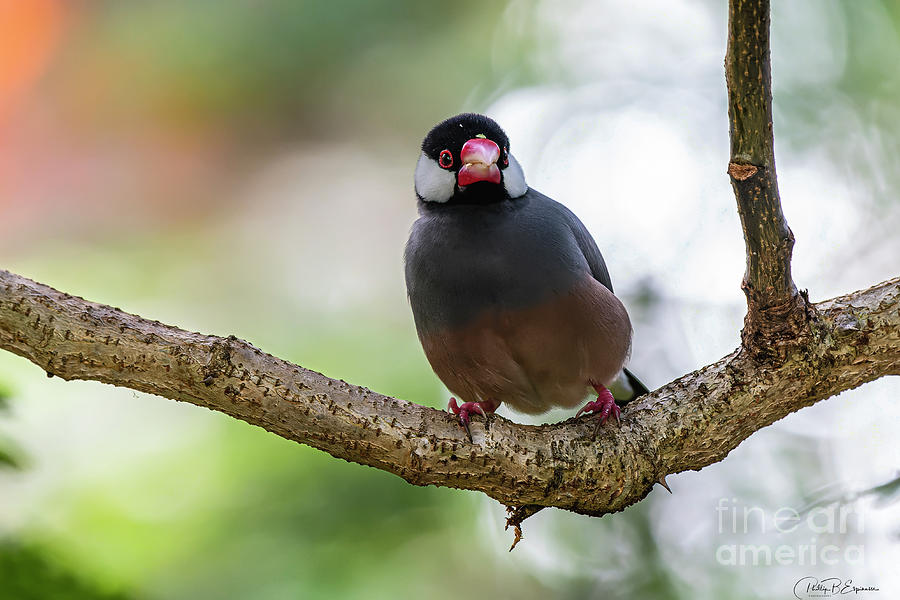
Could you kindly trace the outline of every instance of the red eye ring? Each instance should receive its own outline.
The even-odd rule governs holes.
[[[509,165],[509,152],[508,148],[504,148],[504,151],[502,163],[505,168]]]
[[[450,169],[453,165],[453,156],[449,150],[444,150],[440,153],[438,162],[441,167],[445,169]]]

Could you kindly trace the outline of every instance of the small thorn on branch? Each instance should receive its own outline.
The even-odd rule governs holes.
[[[669,486],[666,480],[666,475],[660,475],[657,481],[660,485],[666,489],[672,495],[672,491]]]

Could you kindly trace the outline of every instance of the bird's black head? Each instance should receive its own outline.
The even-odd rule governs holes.
[[[490,203],[520,197],[528,190],[521,167],[509,151],[509,140],[498,124],[486,116],[470,113],[464,113],[446,120],[434,126],[423,141],[421,154],[415,171],[415,185],[417,197],[424,202],[472,204]]]

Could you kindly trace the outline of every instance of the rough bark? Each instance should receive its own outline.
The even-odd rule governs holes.
[[[731,154],[728,170],[736,198],[746,245],[747,266],[742,286],[748,300],[748,310],[742,337],[745,347],[756,354],[769,354],[800,336],[805,328],[808,313],[806,298],[798,292],[791,275],[791,256],[794,238],[782,212],[775,170],[769,31],[770,12],[768,0],[731,0],[729,8],[728,43],[725,65],[730,128]]]
[[[519,425],[496,415],[472,423],[473,444],[451,415],[327,377],[264,353],[243,340],[193,333],[69,295],[5,271],[0,271],[0,347],[29,359],[52,375],[68,379],[90,379],[143,391],[221,411],[295,441],[305,443],[343,459],[384,469],[416,485],[436,485],[480,491],[509,506],[553,506],[592,515],[618,511],[642,499],[661,475],[702,467],[720,460],[751,433],[798,409],[886,374],[900,374],[900,278],[817,305],[811,334],[778,363],[761,362],[741,348],[715,363],[680,378],[626,407],[622,427],[604,427],[595,441],[591,417],[543,426]]]

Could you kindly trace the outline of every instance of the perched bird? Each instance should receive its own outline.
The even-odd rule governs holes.
[[[527,186],[522,168],[510,152],[508,136],[491,118],[477,114],[459,114],[436,125],[424,139],[414,178],[420,216],[413,226],[405,251],[405,279],[417,332],[427,358],[438,377],[463,403],[451,398],[449,405],[471,439],[470,416],[475,413],[487,416],[505,402],[515,410],[535,415],[556,407],[573,408],[584,400],[592,388],[599,396],[577,411],[597,413],[599,428],[611,414],[618,421],[620,411],[608,386],[621,388],[620,403],[648,392],[646,387],[623,367],[631,349],[632,327],[626,310],[613,291],[607,268],[598,247],[581,221],[568,208]]]

